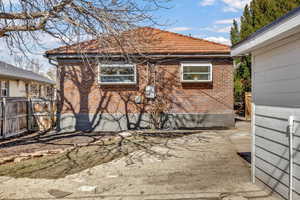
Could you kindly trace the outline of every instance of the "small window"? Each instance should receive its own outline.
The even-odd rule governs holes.
[[[182,63],[181,66],[181,81],[184,82],[211,82],[212,80],[212,64],[210,63]]]
[[[136,67],[135,65],[127,64],[117,64],[109,65],[105,64],[104,66],[102,63],[99,67],[99,82],[102,84],[135,84],[136,82]]]
[[[9,95],[9,81],[0,81],[0,97],[8,97]]]
[[[37,84],[30,84],[30,95],[28,96],[36,98],[40,97],[40,86]]]
[[[53,95],[53,90],[52,86],[45,86],[45,95],[47,98],[51,98]]]

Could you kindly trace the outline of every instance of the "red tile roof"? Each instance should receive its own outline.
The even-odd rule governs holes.
[[[90,53],[97,53],[101,54],[105,53],[112,54],[178,54],[209,54],[230,53],[230,47],[226,45],[221,44],[209,41],[162,30],[148,27],[143,27],[124,32],[117,36],[107,36],[96,39],[83,42],[67,46],[60,47],[46,52],[46,55],[57,54],[67,54]]]

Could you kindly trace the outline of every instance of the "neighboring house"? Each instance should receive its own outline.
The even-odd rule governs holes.
[[[55,82],[43,76],[38,74],[31,71],[25,70],[14,66],[0,61],[0,97],[9,97],[38,98],[42,97],[43,98],[54,98],[54,90]]]
[[[238,56],[252,53],[252,76],[253,80],[252,87],[254,110],[253,120],[252,124],[253,128],[253,134],[252,167],[253,179],[257,178],[287,199],[300,200],[300,97],[300,9],[299,7],[271,24],[263,28],[232,48],[232,56]]]
[[[233,64],[230,54],[230,48],[225,45],[148,27],[144,27],[125,32],[116,38],[108,36],[104,39],[92,40],[47,51],[46,55],[51,62],[56,61],[58,66],[58,76],[61,104],[59,113],[60,125],[62,129],[89,131],[96,130],[116,131],[129,129],[156,128],[191,128],[214,127],[234,127],[233,100]]]

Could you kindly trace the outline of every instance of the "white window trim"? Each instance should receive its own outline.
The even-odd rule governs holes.
[[[212,63],[205,63],[189,62],[183,62],[185,63],[181,63],[181,82],[186,83],[193,83],[197,82],[195,83],[201,82],[199,83],[203,82],[202,83],[208,82],[212,82],[213,78],[212,65]],[[209,66],[210,68],[210,79],[208,80],[184,80],[183,78],[184,73],[182,72],[184,72],[183,68],[187,66]],[[202,73],[205,74],[209,74],[207,73]]]
[[[98,67],[98,83],[102,85],[133,85],[137,84],[137,78],[136,65],[134,64],[99,64]],[[134,69],[134,81],[132,82],[102,82],[101,79],[101,67],[133,67]],[[127,76],[125,75],[111,75],[112,76]],[[105,76],[109,76],[109,75],[105,75]],[[130,74],[129,76],[131,76]]]

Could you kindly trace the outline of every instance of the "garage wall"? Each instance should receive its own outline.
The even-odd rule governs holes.
[[[253,53],[253,60],[254,64],[253,70],[254,80],[254,100],[257,105],[268,105],[286,107],[300,107],[300,33],[287,39],[279,41],[272,45],[263,48]]]
[[[289,185],[289,138],[287,133],[288,123],[288,119],[290,115],[300,116],[300,109],[265,106],[256,106],[255,129],[256,136],[255,137],[256,145],[255,149],[256,163],[255,173],[257,178],[285,197],[288,197]],[[294,136],[294,192],[294,199],[300,199],[300,127],[300,122],[296,122],[296,132]]]
[[[253,53],[253,99],[256,106],[255,119],[255,154],[256,158],[255,167],[255,171],[256,177],[269,186],[273,190],[277,192],[288,199],[289,183],[289,138],[287,133],[288,125],[288,119],[291,115],[300,117],[300,34],[286,39],[279,41],[272,45],[259,50]],[[296,129],[294,147],[294,200],[300,199],[300,122],[296,122]]]

